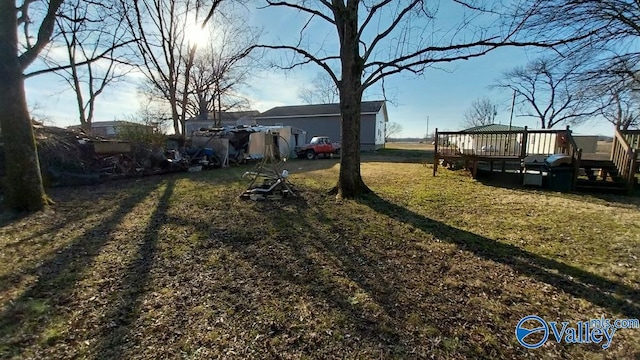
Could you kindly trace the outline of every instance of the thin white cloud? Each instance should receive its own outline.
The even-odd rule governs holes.
[[[264,71],[255,75],[252,81],[251,88],[245,90],[244,92],[249,99],[251,108],[262,112],[277,106],[294,105],[302,103],[299,97],[300,92],[309,81],[307,74],[297,72],[288,74],[275,70],[277,71]]]
[[[63,127],[79,124],[79,113],[75,95],[56,75],[44,75],[26,80],[25,87],[28,103],[37,110],[31,115],[45,119],[52,125]],[[135,113],[139,108],[136,84],[128,82],[119,82],[108,88],[97,98],[94,121],[102,121],[119,119],[126,115]]]

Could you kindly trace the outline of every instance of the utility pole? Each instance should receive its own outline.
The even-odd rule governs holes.
[[[426,143],[429,139],[429,115],[427,115],[426,130],[425,141]]]
[[[516,90],[514,90],[513,95],[511,110],[510,116],[509,127],[509,131],[511,130],[513,117],[514,110],[516,97]]]
[[[514,111],[516,96],[516,90],[514,90],[513,95],[511,110],[509,124],[508,131],[510,132],[512,128],[512,123]],[[511,134],[507,134],[507,140],[505,146],[505,152],[508,152]]]

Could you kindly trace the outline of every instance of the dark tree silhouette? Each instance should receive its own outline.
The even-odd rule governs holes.
[[[600,111],[600,107],[595,104],[588,92],[582,85],[579,79],[582,73],[580,64],[565,61],[557,63],[547,58],[541,58],[533,61],[525,66],[517,67],[505,73],[502,79],[498,80],[494,87],[513,90],[518,95],[519,103],[522,112],[521,116],[537,118],[542,129],[549,129],[559,124],[579,124]]]
[[[37,23],[29,12],[33,1],[25,0],[18,4],[14,1],[0,1],[0,110],[0,126],[4,143],[5,161],[7,176],[5,184],[5,203],[8,209],[16,211],[35,211],[44,208],[49,202],[44,190],[33,130],[27,106],[24,85],[24,71],[38,56],[51,40],[57,12],[63,0],[52,0],[47,3],[46,10]],[[22,29],[25,39],[23,44],[19,44],[18,35],[18,28]],[[30,31],[34,23],[38,27],[35,42]]]

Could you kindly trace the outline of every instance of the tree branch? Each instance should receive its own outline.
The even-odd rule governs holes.
[[[314,10],[304,6],[297,4],[282,1],[274,2],[276,1],[267,0],[268,6],[276,6],[287,7],[299,10],[307,13],[313,15],[317,16],[325,20],[330,23],[335,25],[335,21],[328,16],[317,10]]]
[[[26,69],[37,57],[42,50],[49,42],[51,38],[55,24],[56,13],[58,9],[62,4],[64,0],[50,0],[46,15],[44,17],[40,25],[38,32],[37,40],[35,44],[18,57],[18,61],[22,70]]]
[[[44,69],[37,70],[23,75],[25,79],[30,78],[35,76],[59,71],[63,70],[67,70],[75,66],[80,66],[90,64],[99,60],[104,59],[112,60],[120,63],[126,65],[133,65],[126,62],[119,61],[106,55],[110,54],[116,49],[138,41],[137,39],[133,39],[117,45],[111,48],[107,49],[102,52],[97,56],[80,62],[75,63],[75,65],[71,64],[61,65]]]
[[[365,63],[369,58],[377,44],[383,39],[387,37],[402,21],[405,15],[409,13],[415,6],[421,2],[421,0],[413,0],[410,4],[403,9],[396,17],[389,27],[384,31],[376,36],[372,42],[368,50],[363,57]]]
[[[294,46],[280,45],[257,45],[252,48],[261,48],[277,50],[289,50],[294,52],[302,56],[307,59],[306,61],[292,65],[287,69],[292,69],[295,67],[313,62],[323,68],[330,76],[336,85],[337,87],[339,84],[339,80],[336,75],[330,67],[326,63],[322,62],[333,59],[340,59],[340,56],[331,56],[323,58],[318,58],[313,55],[307,51],[303,49]]]

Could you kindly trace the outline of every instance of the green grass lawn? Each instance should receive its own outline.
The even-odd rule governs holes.
[[[403,163],[396,149],[376,154],[363,156],[362,174],[376,194],[356,201],[337,201],[325,193],[337,180],[338,160],[294,160],[287,166],[301,196],[280,201],[252,202],[237,198],[247,184],[239,178],[250,166],[197,173],[187,173],[116,182],[90,187],[55,189],[49,192],[57,204],[50,211],[3,223],[0,234],[0,357],[5,358],[281,358],[292,359],[305,358],[602,358],[631,359],[640,357],[640,329],[617,330],[610,348],[605,350],[596,345],[558,344],[553,340],[537,350],[526,350],[517,343],[514,333],[518,320],[532,313],[551,321],[578,321],[596,318],[640,318],[640,198],[634,197],[599,196],[504,188],[471,179],[465,172],[442,170],[432,178],[432,168],[412,152]]]

